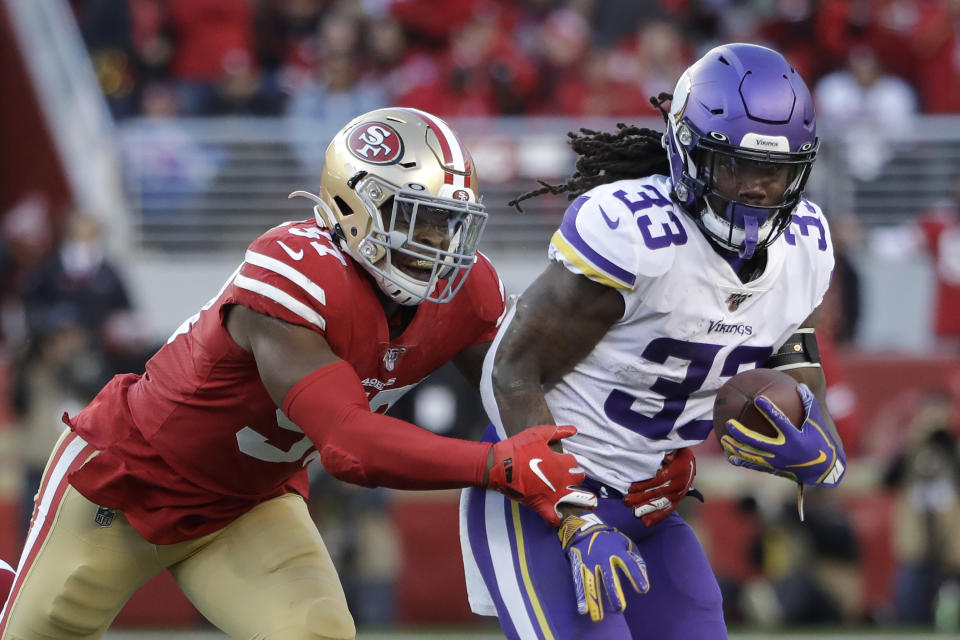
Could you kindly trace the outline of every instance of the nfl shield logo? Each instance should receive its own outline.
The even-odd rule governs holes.
[[[386,371],[394,371],[396,363],[398,359],[406,350],[406,348],[399,347],[401,348],[389,348],[387,349],[383,358],[384,367]]]
[[[736,311],[742,303],[752,296],[752,294],[740,293],[734,293],[729,296],[726,300],[726,302],[730,311]]]
[[[107,528],[111,526],[116,514],[113,509],[100,506],[98,509],[94,519],[95,523],[102,528]]]

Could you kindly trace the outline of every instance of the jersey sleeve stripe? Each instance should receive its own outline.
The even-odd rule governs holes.
[[[325,305],[325,295],[324,290],[300,272],[289,265],[272,257],[248,250],[245,255],[245,262],[275,273],[284,277],[298,286],[322,305]]]
[[[620,284],[621,288],[633,288],[636,282],[636,275],[615,264],[593,249],[581,236],[576,226],[576,219],[582,205],[586,202],[587,198],[580,198],[571,205],[566,212],[562,223],[554,238],[559,234],[566,242],[567,247],[580,256],[581,260],[590,264],[595,271]],[[561,252],[576,264],[574,260],[561,248]]]
[[[325,331],[325,319],[309,307],[292,296],[278,288],[254,279],[238,274],[234,280],[234,284],[238,287],[261,295],[284,307],[299,317]]]
[[[613,277],[599,269],[583,257],[563,236],[560,231],[556,231],[550,242],[557,250],[561,254],[569,261],[573,264],[586,276],[601,283],[614,288],[627,289],[632,289],[633,283],[632,277],[631,282],[627,283]]]

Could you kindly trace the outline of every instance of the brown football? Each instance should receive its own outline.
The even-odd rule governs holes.
[[[772,426],[753,404],[753,400],[759,395],[763,395],[774,403],[797,426],[803,422],[804,412],[797,388],[797,381],[785,373],[771,369],[760,368],[740,373],[729,379],[719,390],[714,403],[713,420],[713,430],[718,440],[726,432],[726,420],[735,419],[751,429],[768,436],[777,435]]]

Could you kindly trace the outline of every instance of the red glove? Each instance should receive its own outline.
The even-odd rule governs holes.
[[[577,433],[574,426],[538,425],[527,429],[493,445],[494,462],[489,472],[488,488],[497,490],[537,511],[552,526],[560,526],[563,517],[556,508],[562,503],[588,509],[596,508],[597,500],[594,494],[576,486],[586,478],[573,455],[559,453],[552,450],[548,445]]]
[[[691,490],[696,472],[696,464],[693,452],[688,448],[682,448],[665,455],[661,466],[654,477],[645,481],[633,483],[622,501],[628,506],[634,507],[634,515],[642,520],[643,524],[649,527],[661,521],[674,511],[682,498],[690,492],[691,495],[702,501],[704,497],[695,489]]]

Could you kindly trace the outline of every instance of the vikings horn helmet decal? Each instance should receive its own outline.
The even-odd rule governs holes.
[[[756,251],[772,244],[790,223],[792,212],[799,202],[818,149],[813,101],[804,81],[779,53],[761,46],[737,43],[715,47],[684,72],[675,88],[664,139],[670,163],[675,198],[708,237],[720,246],[745,258],[752,257]],[[770,205],[746,202],[716,189],[720,175],[736,176],[738,171],[760,172],[784,185],[778,201]]]
[[[314,200],[317,223],[332,230],[341,247],[370,273],[382,291],[391,299],[403,305],[414,305],[424,301],[447,302],[456,294],[476,260],[476,247],[488,215],[480,202],[476,170],[469,152],[446,122],[428,113],[410,108],[384,108],[357,117],[337,133],[327,148],[319,196],[295,191]]]

